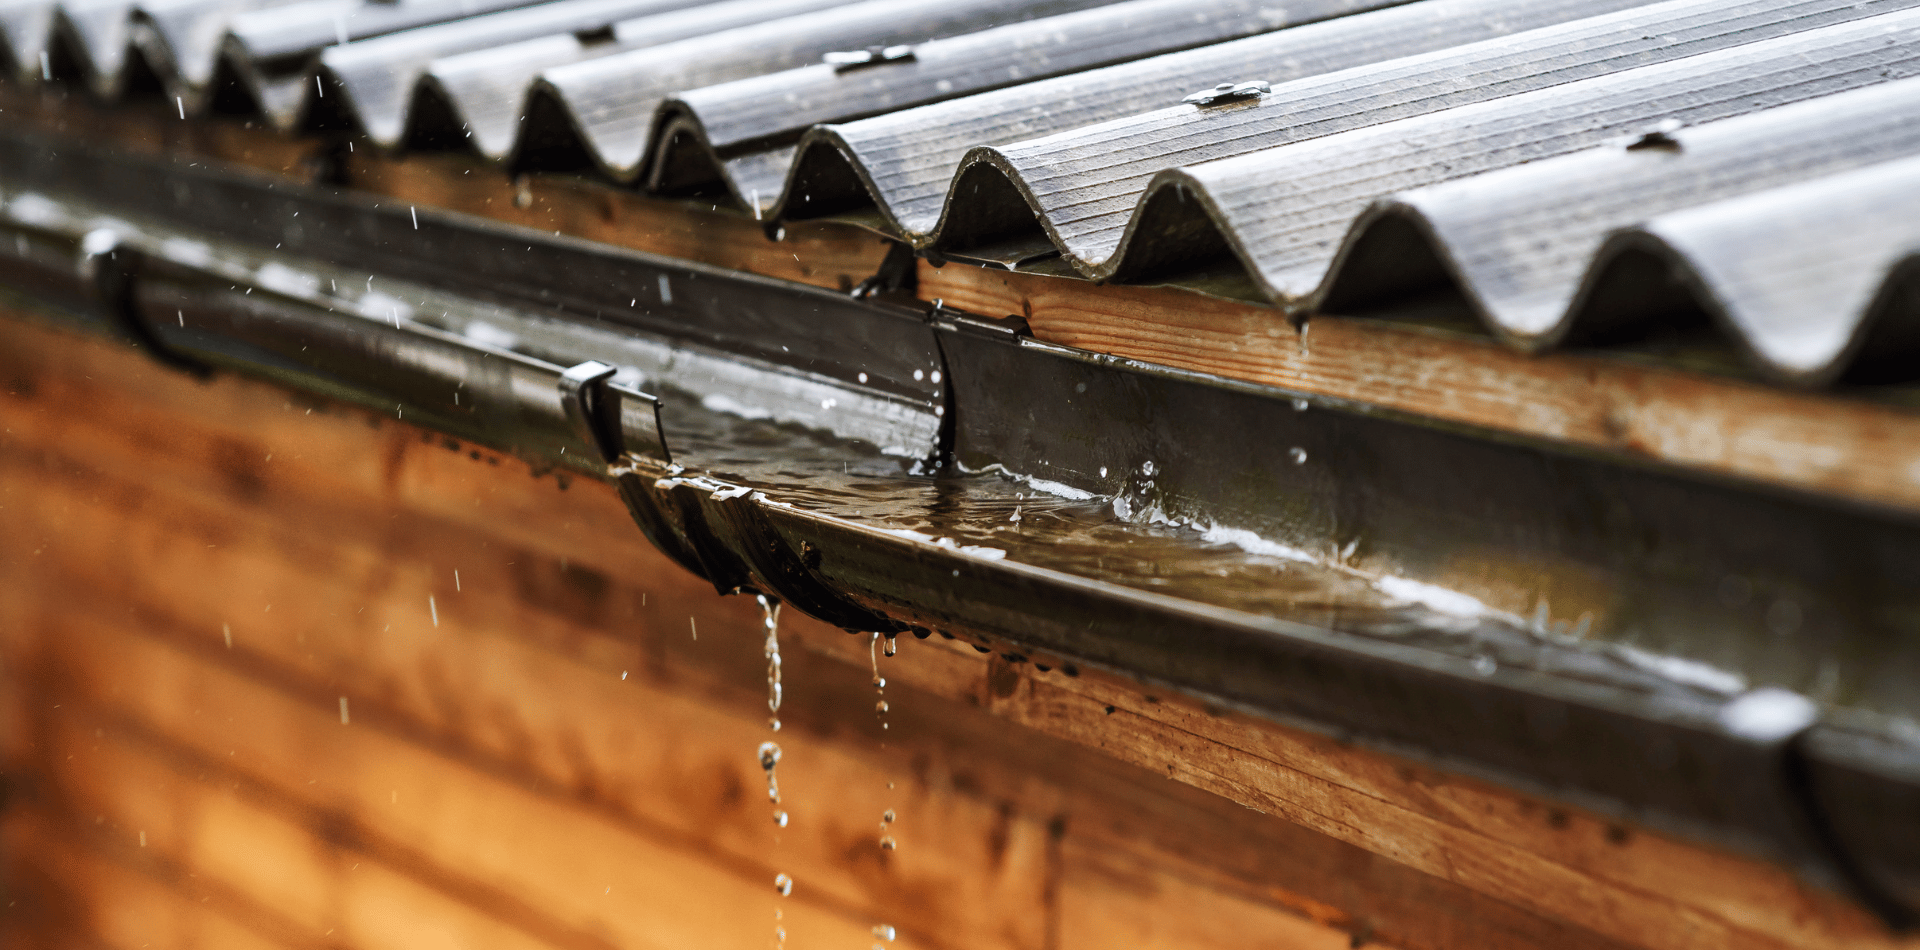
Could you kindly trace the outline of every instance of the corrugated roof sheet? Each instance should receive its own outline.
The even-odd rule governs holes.
[[[1899,227],[1831,242],[1779,241],[1767,248],[1799,264],[1744,278],[1728,255],[1759,255],[1688,215],[1785,214],[1772,189],[1879,187],[1864,167],[1913,154],[1908,83],[1852,93],[1920,73],[1920,0],[1668,0],[1313,0],[1281,9],[1252,0],[560,0],[529,5],[521,0],[0,0],[0,48],[22,81],[70,78],[109,98],[156,79],[181,111],[248,111],[282,128],[354,129],[380,148],[462,148],[517,169],[584,170],[663,193],[721,194],[770,219],[832,216],[858,221],[937,255],[1107,280],[1176,284],[1303,309],[1366,307],[1454,283],[1496,336],[1525,349],[1598,342],[1656,323],[1680,303],[1718,315],[1733,341],[1763,372],[1799,384],[1829,383],[1910,320]],[[1788,294],[1768,280],[1798,272],[1849,301],[1785,317]],[[1181,102],[1191,92],[1252,79],[1268,90],[1204,105]]]
[[[662,130],[648,185],[659,191],[719,184],[757,211],[772,206],[783,188],[795,141],[812,125],[844,121],[1127,60],[1279,29],[1383,4],[1381,0],[1313,0],[1282,9],[1259,0],[1134,0],[1090,10],[990,29],[915,46],[913,56],[860,69],[824,64],[687,91],[669,100],[662,111]]]
[[[1394,193],[1560,155],[1670,123],[1688,124],[1710,121],[1920,74],[1920,9],[1887,14],[1350,131],[1158,174],[1111,255],[1086,268],[1104,277],[1149,281],[1195,265],[1206,267],[1225,251],[1244,265],[1263,296],[1290,307],[1311,308],[1317,301],[1343,234],[1371,201]]]
[[[781,19],[844,4],[850,0],[722,0],[671,12],[614,21],[595,29],[577,28],[437,58],[428,64],[409,92],[412,106],[402,122],[387,120],[365,109],[359,119],[374,142],[390,148],[407,143],[471,148],[490,160],[504,161],[514,153],[527,91],[545,69],[672,43],[742,26]],[[380,58],[374,57],[361,68],[377,72]],[[399,92],[408,83],[398,78],[390,84]]]
[[[908,44],[980,30],[1002,22],[1032,19],[1100,5],[1100,0],[867,0],[825,11],[732,29],[680,42],[544,70],[533,86],[519,148],[523,155],[534,149],[587,154],[597,168],[620,181],[633,180],[643,167],[652,138],[655,111],[676,91],[818,63],[826,53]]]
[[[464,19],[430,28],[409,30],[371,40],[329,47],[320,54],[319,77],[333,94],[317,87],[307,106],[310,123],[357,128],[382,146],[398,145],[417,84],[436,59],[463,53],[488,50],[535,35],[586,35],[585,46],[616,24],[699,6],[698,0],[562,0],[531,7]],[[662,40],[698,35],[720,28],[727,20],[695,18],[678,36],[667,35]],[[800,12],[832,5],[843,0],[801,0],[781,5],[784,11]],[[753,4],[742,10],[725,4],[737,19],[766,13],[767,4]]]
[[[1018,237],[1035,217],[1072,266],[1093,277],[1115,274],[1124,233],[1142,195],[1158,171],[1258,154],[1277,160],[1297,143],[1420,116],[1435,116],[1423,127],[1474,128],[1473,121],[1435,114],[1477,103],[1506,101],[1502,116],[1533,108],[1534,135],[1552,134],[1584,123],[1583,109],[1613,107],[1642,119],[1640,105],[1605,90],[1581,98],[1577,107],[1508,97],[1783,36],[1810,49],[1824,47],[1806,27],[1830,25],[1912,5],[1912,0],[1859,4],[1844,0],[1807,0],[1795,3],[1688,0],[1548,26],[1525,33],[1288,83],[1259,99],[1209,107],[1176,104],[1134,117],[1006,146],[979,148],[965,156],[954,191],[978,187],[982,197],[949,201],[943,221],[925,240],[948,253]],[[1302,208],[1306,186],[1294,186],[1290,167],[1276,176],[1252,171],[1249,181],[1270,183],[1245,199],[1247,207],[1221,211],[1243,218],[1264,208],[1291,221],[1322,216],[1324,208]],[[1397,166],[1418,154],[1407,174],[1447,173],[1458,165],[1443,133],[1380,158]],[[1377,138],[1348,138],[1315,154],[1322,163],[1331,151],[1343,154],[1336,176],[1353,166],[1357,179],[1340,192],[1369,188],[1376,177],[1358,168],[1373,157],[1357,142],[1398,140],[1401,132],[1382,130]],[[1185,250],[1160,247],[1150,237],[1133,239],[1134,272],[1159,264],[1152,255]],[[1711,67],[1672,70],[1664,81],[1702,86],[1711,82]],[[1766,55],[1750,44],[1740,56],[1798,57],[1800,47]],[[994,207],[1017,194],[1020,207]],[[1777,80],[1792,87],[1803,77],[1794,74]],[[1284,299],[1292,292],[1275,286],[1271,294]]]
[[[1636,290],[1637,255],[1653,257],[1669,269],[1659,277],[1688,293],[1691,302],[1715,316],[1765,365],[1792,381],[1819,385],[1849,371],[1861,378],[1912,378],[1912,359],[1920,344],[1915,318],[1920,312],[1920,159],[1910,158],[1674,211],[1613,234],[1597,254],[1574,319],[1620,304],[1604,298],[1611,292],[1627,294],[1626,305],[1649,303]]]
[[[956,170],[970,148],[1025,141],[1176,105],[1184,95],[1226,79],[1257,78],[1279,84],[1498,37],[1610,10],[1639,5],[1639,0],[1551,0],[1519,4],[1506,0],[1427,0],[1421,2],[1030,84],[842,125],[821,127],[807,133],[776,217],[815,217],[873,205],[879,227],[896,236],[925,243],[938,224]]]
[[[1904,80],[1685,129],[1657,130],[1636,140],[1403,193],[1375,203],[1350,232],[1337,258],[1326,300],[1335,309],[1375,306],[1452,279],[1494,332],[1528,349],[1621,336],[1665,315],[1663,309],[1585,280],[1608,234],[1691,206],[1806,181],[1920,153],[1920,80]],[[1786,375],[1826,372],[1849,334],[1836,331],[1867,305],[1863,298],[1853,308],[1823,308],[1802,324],[1827,342],[1789,346],[1751,338],[1766,364]],[[1788,228],[1764,231],[1740,253],[1797,243],[1806,232]],[[1424,252],[1432,255],[1432,269],[1408,263]],[[1890,206],[1920,212],[1907,200]]]

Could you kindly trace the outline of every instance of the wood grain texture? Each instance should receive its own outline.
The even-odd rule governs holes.
[[[3,720],[9,783],[115,815],[120,830],[213,829],[213,815],[291,849],[273,863],[337,900],[301,905],[209,842],[253,840],[238,832],[154,832],[148,848],[225,887],[233,908],[276,907],[278,940],[330,929],[368,935],[394,914],[455,934],[486,925],[543,945],[676,942],[765,946],[775,904],[785,904],[792,946],[846,945],[882,919],[899,928],[899,947],[1227,946],[1240,933],[1308,947],[1362,938],[1409,948],[1893,946],[1858,910],[1766,867],[1095,674],[1043,673],[948,640],[908,641],[885,664],[890,729],[875,720],[867,642],[789,614],[781,780],[793,820],[776,841],[752,747],[767,737],[757,612],[749,601],[721,598],[648,548],[606,485],[541,477],[485,449],[231,378],[196,384],[108,344],[0,321],[0,576],[15,595],[0,600],[10,710]],[[393,878],[369,890],[341,876],[342,860]],[[895,809],[898,851],[878,849],[880,811]],[[769,882],[782,869],[801,881],[792,898],[777,902]],[[622,881],[644,897],[613,907],[604,888]]]
[[[9,322],[0,351],[0,513],[5,526],[0,565],[8,589],[35,592],[0,602],[6,676],[7,776],[78,833],[108,838],[117,862],[193,899],[211,887],[243,922],[296,945],[418,945],[461,935],[477,946],[767,946],[779,905],[792,947],[869,945],[874,922],[898,927],[896,946],[1063,946],[1063,902],[1081,879],[1060,857],[1073,817],[1110,807],[1089,790],[1116,777],[1154,791],[1165,781],[1007,729],[981,712],[895,690],[891,732],[879,730],[865,670],[792,649],[781,778],[792,823],[776,836],[753,748],[768,735],[753,605],[721,598],[647,548],[605,486],[535,479],[518,463],[353,412],[292,403],[268,388],[227,380],[203,387],[92,341],[62,340]],[[1247,933],[1273,922],[1339,942],[1347,932],[1271,899],[1234,903]],[[880,814],[894,808],[898,851],[879,849]],[[1109,850],[1123,863],[1154,864],[1135,844]],[[770,885],[779,870],[800,882],[783,902]]]
[[[309,945],[282,942],[234,918],[234,905],[182,876],[154,855],[108,841],[109,834],[88,832],[89,819],[48,809],[15,807],[0,817],[0,838],[9,846],[0,856],[5,864],[12,908],[4,920],[11,932],[5,946],[45,950],[61,947],[119,950],[297,950]]]
[[[921,294],[975,314],[1026,316],[1036,338],[1098,352],[1361,403],[1500,432],[1517,433],[1705,472],[1911,509],[1920,508],[1920,415],[1904,409],[1826,394],[1802,393],[1597,354],[1525,355],[1480,338],[1372,320],[1317,315],[1297,330],[1278,311],[1169,289],[1091,286],[1075,280],[922,264]]]

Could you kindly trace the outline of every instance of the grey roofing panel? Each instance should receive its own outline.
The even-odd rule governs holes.
[[[308,0],[286,6],[241,12],[232,18],[221,47],[220,64],[276,128],[291,129],[298,119],[308,90],[312,87],[313,60],[325,47],[474,15],[530,5],[527,0]]]
[[[403,31],[327,49],[320,54],[319,72],[331,95],[312,97],[306,108],[311,122],[322,108],[335,119],[322,124],[356,126],[381,145],[398,144],[415,86],[433,60],[446,56],[491,48],[534,37],[602,30],[622,21],[699,5],[703,0],[561,0],[554,2]]]
[[[6,0],[0,3],[0,44],[18,79],[22,81],[34,81],[43,77],[43,54],[46,50],[53,20],[55,4],[49,0]]]
[[[1759,364],[1779,379],[1804,385],[1825,385],[1849,371],[1872,377],[1885,371],[1909,379],[1920,348],[1920,159],[1910,158],[1674,212],[1613,236],[1603,248],[1586,283],[1581,310],[1617,306],[1607,298],[1625,293],[1643,308],[1647,270],[1638,263],[1649,256],[1672,267],[1695,303],[1733,332]]]
[[[527,90],[543,70],[846,4],[850,0],[721,0],[685,10],[617,22],[611,38],[582,38],[571,33],[543,37],[476,52],[439,58],[429,67],[416,89],[404,139],[443,146],[459,140],[493,161],[504,161],[512,155]]]
[[[1377,305],[1432,286],[1435,271],[1408,266],[1409,240],[1425,246],[1498,336],[1526,349],[1543,349],[1569,339],[1586,341],[1617,336],[1658,312],[1615,305],[1610,313],[1582,305],[1580,324],[1573,323],[1576,292],[1596,252],[1610,232],[1671,211],[1920,153],[1920,80],[1904,80],[1644,138],[1408,192],[1375,203],[1349,233],[1333,266],[1321,307],[1336,312]],[[1774,232],[1767,239],[1791,246],[1798,239],[1792,232]],[[1834,354],[1823,350],[1814,360],[1824,366]]]
[[[123,67],[129,43],[130,18],[134,5],[130,0],[63,0],[55,12],[48,43],[50,49],[65,48],[59,51],[73,58],[96,95],[111,97],[119,94]]]
[[[1625,135],[1642,133],[1668,120],[1691,124],[1731,117],[1920,74],[1920,9],[1892,13],[1316,139],[1157,175],[1129,225],[1121,250],[1095,272],[1125,280],[1154,279],[1237,259],[1265,298],[1294,308],[1311,308],[1345,231],[1372,201],[1395,193],[1577,151]]]
[[[228,33],[252,58],[265,59],[313,54],[330,45],[359,40],[394,32],[517,7],[530,6],[529,0],[399,0],[385,3],[378,0],[312,0],[274,9],[242,12],[233,18]]]
[[[214,77],[217,58],[228,22],[241,12],[286,7],[302,0],[144,0],[132,10],[129,43],[137,48],[168,87],[168,94],[181,97],[183,102],[200,102]]]
[[[1034,218],[1072,266],[1090,275],[1105,277],[1141,195],[1156,173],[1647,66],[1917,5],[1915,0],[1797,0],[1785,4],[1776,0],[1676,0],[1541,28],[1526,33],[1280,85],[1260,100],[1213,106],[1171,104],[1170,108],[1042,139],[969,152],[955,181],[956,192],[986,182],[981,194],[992,199],[952,203],[939,227],[934,246],[951,253],[1034,233]]]
[[[1033,83],[811,131],[805,137],[776,216],[801,218],[835,214],[875,205],[880,227],[918,244],[928,243],[961,160],[971,147],[1021,141],[1160,108],[1224,79],[1261,77],[1277,83],[1497,37],[1606,10],[1636,5],[1645,0],[1425,0],[1414,3]]]
[[[1136,0],[929,42],[914,47],[912,58],[855,70],[819,64],[683,92],[665,105],[666,127],[657,137],[649,174],[649,186],[663,191],[723,182],[736,197],[760,210],[776,200],[787,176],[785,164],[722,162],[752,151],[787,148],[811,125],[849,120],[1037,79],[1273,30],[1406,0],[1312,0],[1281,9],[1261,0]],[[749,178],[731,174],[728,170],[749,167],[765,169]]]
[[[974,31],[1005,22],[1039,18],[1102,5],[1105,0],[869,0],[814,13],[721,32],[676,43],[546,70],[534,86],[518,151],[523,158],[536,151],[582,149],[593,164],[619,181],[635,178],[647,152],[657,107],[673,93],[725,81],[788,69],[819,60],[827,52],[912,43]]]

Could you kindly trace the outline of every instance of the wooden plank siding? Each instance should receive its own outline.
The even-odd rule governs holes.
[[[18,313],[0,321],[0,734],[4,747],[7,932],[36,947],[772,947],[777,908],[791,948],[872,946],[874,924],[894,925],[899,948],[1433,948],[1881,947],[1899,945],[1854,907],[1772,868],[1101,675],[1038,671],[936,636],[884,659],[888,729],[875,717],[868,642],[788,613],[779,775],[791,824],[776,829],[754,750],[768,732],[758,610],[747,598],[723,598],[649,548],[606,485],[546,474],[487,449],[229,375],[198,383],[112,344],[34,325]],[[898,850],[879,848],[880,814],[891,808]],[[798,882],[783,900],[771,883],[782,872]]]

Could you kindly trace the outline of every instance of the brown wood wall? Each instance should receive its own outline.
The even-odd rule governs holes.
[[[0,752],[3,756],[4,947],[145,948],[773,948],[777,913],[794,950],[873,947],[877,923],[898,928],[890,948],[1060,950],[1236,948],[1804,947],[1892,943],[1858,912],[1771,869],[1171,698],[1123,681],[989,658],[956,641],[902,639],[899,656],[881,660],[890,712],[880,728],[864,640],[786,615],[780,777],[789,826],[775,828],[755,748],[768,738],[759,610],[748,598],[723,598],[652,551],[603,484],[530,473],[525,463],[388,420],[229,377],[199,383],[111,345],[0,318]],[[889,808],[896,851],[878,844]],[[772,883],[783,872],[797,882],[784,899]]]

